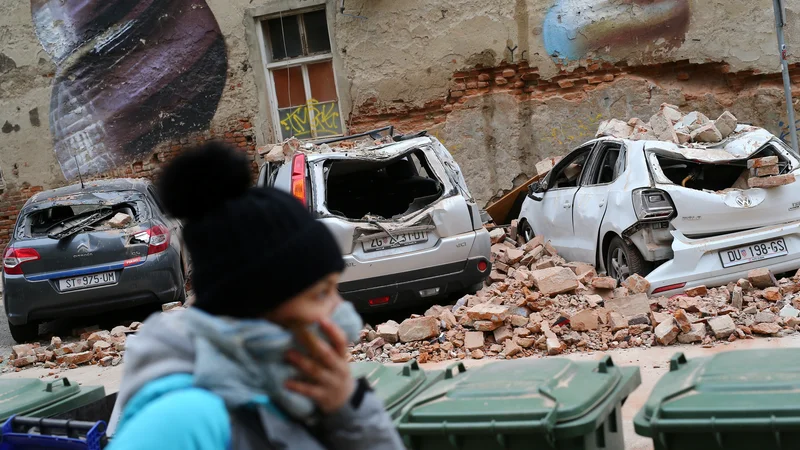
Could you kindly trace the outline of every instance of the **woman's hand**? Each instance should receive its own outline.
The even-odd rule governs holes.
[[[294,380],[289,380],[285,383],[287,388],[313,400],[321,411],[326,414],[334,412],[346,404],[352,396],[354,389],[354,384],[348,363],[347,344],[344,334],[335,324],[326,319],[320,322],[320,328],[328,337],[330,344],[310,333],[299,338],[307,348],[311,356],[307,357],[294,350],[288,351],[286,356],[288,361],[298,369],[304,381]]]

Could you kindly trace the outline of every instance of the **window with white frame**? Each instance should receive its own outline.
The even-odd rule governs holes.
[[[344,134],[332,62],[331,46],[328,31],[326,13],[323,8],[306,12],[287,14],[267,18],[261,21],[261,31],[268,80],[272,94],[271,98],[272,116],[279,129],[279,138],[286,139],[293,136],[300,139],[311,139]]]

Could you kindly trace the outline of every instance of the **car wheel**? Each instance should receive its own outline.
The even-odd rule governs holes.
[[[519,236],[521,236],[526,243],[533,239],[535,236],[534,232],[528,221],[523,221],[518,232]]]
[[[39,336],[39,323],[29,323],[22,325],[14,325],[8,322],[8,326],[12,337],[19,344],[25,343],[37,340]]]
[[[641,276],[645,276],[650,272],[651,268],[650,263],[646,261],[635,247],[627,244],[624,240],[619,237],[615,237],[611,242],[609,246],[606,262],[606,267],[608,276],[616,279],[620,284],[633,274],[637,274]]]

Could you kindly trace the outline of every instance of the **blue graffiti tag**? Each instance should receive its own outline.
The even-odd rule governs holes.
[[[790,132],[788,125],[782,121],[779,121],[778,126],[780,128],[781,132],[779,137],[784,143],[789,144],[789,140],[786,140],[789,138]],[[800,119],[795,121],[795,130],[800,133]]]

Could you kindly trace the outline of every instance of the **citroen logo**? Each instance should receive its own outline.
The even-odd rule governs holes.
[[[86,243],[82,243],[78,245],[77,250],[80,253],[85,253],[89,252],[89,248],[87,244]]]
[[[750,198],[744,195],[739,195],[735,200],[736,204],[741,207],[746,208],[752,206]]]

